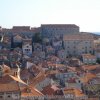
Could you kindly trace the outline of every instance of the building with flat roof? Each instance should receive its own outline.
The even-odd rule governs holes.
[[[30,30],[30,26],[13,26],[12,30],[27,30],[25,31]]]
[[[56,37],[57,36],[61,37],[66,34],[72,34],[79,33],[79,26],[78,26],[74,24],[42,24],[41,27],[41,32],[43,37],[52,38]]]

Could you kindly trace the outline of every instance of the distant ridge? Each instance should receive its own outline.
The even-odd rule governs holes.
[[[99,38],[100,38],[100,32],[80,32],[83,33],[92,34],[95,40]]]
[[[92,32],[95,34],[100,35],[100,32]]]
[[[92,33],[94,37],[94,39],[96,39],[100,38],[100,32],[94,32]]]

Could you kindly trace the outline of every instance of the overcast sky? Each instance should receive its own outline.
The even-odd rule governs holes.
[[[100,0],[0,0],[0,24],[2,27],[11,28],[14,26],[18,25],[20,26],[25,25],[34,27],[34,26],[38,27],[42,24],[75,24],[80,26],[80,30],[82,31],[93,32],[100,32]]]

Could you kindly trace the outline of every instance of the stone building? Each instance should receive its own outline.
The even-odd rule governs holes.
[[[23,44],[22,48],[23,52],[23,54],[30,56],[32,55],[32,45],[28,43],[27,44]]]
[[[51,38],[58,37],[62,37],[62,35],[68,34],[72,34],[79,33],[79,26],[78,26],[74,24],[42,24],[41,27],[41,32],[43,37],[46,37],[50,39]]]
[[[88,53],[92,54],[94,49],[94,47],[93,36],[90,34],[81,33],[79,34],[74,34],[64,35],[63,37],[64,47],[66,51],[68,57],[69,56],[79,56],[83,54]]]

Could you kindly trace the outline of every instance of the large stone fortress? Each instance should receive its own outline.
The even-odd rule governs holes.
[[[57,36],[62,37],[62,35],[68,34],[72,34],[79,33],[79,26],[78,26],[74,24],[42,24],[41,27],[41,32],[43,37],[50,38]]]

